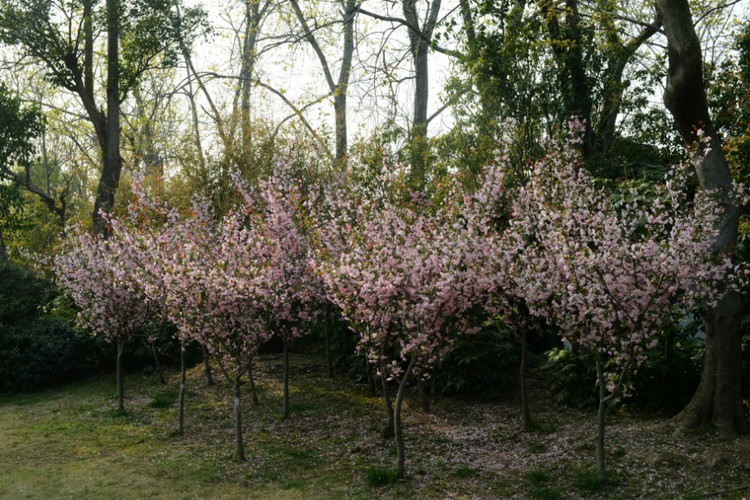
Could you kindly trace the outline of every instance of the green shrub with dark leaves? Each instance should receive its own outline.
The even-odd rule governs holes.
[[[77,379],[94,372],[99,364],[99,352],[96,344],[91,336],[73,327],[63,319],[45,315],[9,328],[0,335],[0,391],[15,391],[36,389]]]
[[[657,346],[644,352],[644,358],[626,381],[627,393],[615,401],[616,405],[642,411],[665,411],[669,413],[677,411],[689,402],[699,382],[704,350],[704,341],[700,333],[703,323],[699,312],[695,310],[690,320],[681,322],[668,320],[660,333]],[[571,351],[561,348],[554,348],[545,353],[547,360],[543,367],[547,375],[550,392],[557,403],[579,408],[594,407],[598,404],[595,361],[589,352],[577,350]]]
[[[436,364],[428,384],[431,395],[446,395],[459,394],[475,396],[484,399],[489,399],[498,396],[512,384],[517,384],[521,348],[518,339],[512,333],[488,329],[484,329],[474,334],[457,337],[453,350],[442,360]]]

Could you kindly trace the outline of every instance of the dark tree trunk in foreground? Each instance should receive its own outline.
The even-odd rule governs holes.
[[[718,190],[726,210],[715,245],[715,253],[732,254],[736,246],[739,210],[730,197],[732,180],[719,138],[710,119],[704,86],[701,50],[687,0],[658,0],[657,4],[668,41],[669,70],[664,96],[665,104],[672,114],[683,140],[689,145],[696,142],[696,129],[702,129],[713,141],[710,152],[696,168],[699,181],[704,190]],[[707,307],[705,312],[706,326],[706,352],[700,384],[691,401],[674,419],[685,428],[695,428],[711,421],[720,435],[729,436],[748,432],[747,416],[742,405],[741,380],[741,326],[742,304],[739,292],[727,291],[714,307]]]

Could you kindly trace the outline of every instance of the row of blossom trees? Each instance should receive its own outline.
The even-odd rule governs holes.
[[[654,344],[659,328],[676,305],[689,306],[695,299],[716,300],[717,284],[738,274],[731,262],[712,259],[710,250],[722,209],[708,192],[689,197],[684,173],[679,167],[647,197],[635,192],[604,192],[581,166],[577,148],[582,127],[573,120],[566,140],[550,142],[548,155],[534,166],[528,183],[520,188],[508,188],[505,159],[487,168],[480,188],[472,193],[453,180],[443,185],[440,196],[403,192],[395,175],[386,172],[378,181],[379,189],[362,190],[351,175],[334,176],[304,189],[286,158],[280,158],[275,172],[253,189],[236,177],[239,202],[231,212],[216,217],[205,203],[196,203],[192,212],[182,213],[141,193],[125,217],[108,219],[113,231],[109,240],[98,240],[74,229],[55,264],[60,283],[69,290],[81,310],[81,320],[97,331],[117,340],[119,346],[146,321],[169,320],[177,326],[182,344],[196,340],[212,353],[233,388],[237,457],[243,459],[240,382],[247,373],[256,404],[251,362],[259,346],[275,334],[284,344],[284,418],[289,416],[289,344],[306,331],[327,302],[338,308],[358,338],[358,348],[380,374],[390,430],[396,435],[398,474],[405,473],[405,449],[401,413],[408,380],[428,378],[435,364],[450,351],[457,337],[475,332],[468,313],[481,308],[524,333],[542,323],[555,326],[563,337],[595,354],[600,394],[596,461],[604,481],[604,418],[606,406],[622,387],[626,374]],[[182,433],[185,369],[183,362],[178,429]],[[122,376],[118,368],[119,405],[122,409]],[[616,372],[606,373],[607,360],[615,360]],[[389,390],[396,385],[395,403]]]

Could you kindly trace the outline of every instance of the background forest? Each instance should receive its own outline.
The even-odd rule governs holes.
[[[526,372],[560,405],[598,409],[597,474],[605,484],[604,418],[618,409],[674,417],[682,429],[709,428],[724,437],[746,434],[750,387],[750,289],[743,274],[750,259],[748,202],[732,188],[750,183],[750,25],[747,1],[487,0],[311,1],[237,0],[202,5],[180,0],[0,0],[0,391],[33,391],[118,368],[119,408],[123,411],[122,373],[181,368],[178,433],[182,434],[186,368],[199,363],[233,385],[236,458],[244,459],[240,397],[244,376],[257,405],[252,362],[254,354],[284,354],[283,418],[289,417],[289,353],[325,354],[327,373],[363,383],[386,399],[386,434],[395,433],[399,478],[405,474],[401,405],[405,390],[415,389],[426,412],[432,399],[457,395],[490,400],[521,389],[523,425],[535,426],[528,409]],[[102,313],[107,281],[125,283],[131,309]],[[620,247],[621,273],[635,276],[618,291],[607,268]],[[554,268],[558,255],[591,274],[590,280]],[[402,273],[412,250],[421,256],[418,279]],[[408,279],[422,286],[409,310],[409,289],[392,289]],[[222,331],[246,332],[229,340]],[[584,239],[568,247],[573,233]]]

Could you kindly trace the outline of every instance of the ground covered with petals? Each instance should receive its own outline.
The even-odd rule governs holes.
[[[522,429],[519,405],[512,387],[503,399],[489,402],[458,398],[433,399],[431,413],[422,412],[414,389],[404,404],[407,478],[399,481],[394,476],[396,457],[394,441],[380,438],[386,412],[381,400],[366,388],[340,377],[328,379],[322,358],[302,355],[292,356],[290,420],[281,421],[282,357],[269,355],[260,357],[255,372],[261,405],[252,408],[248,388],[243,386],[246,463],[233,462],[232,389],[222,380],[207,388],[200,365],[189,372],[185,436],[176,436],[178,373],[170,371],[166,387],[152,374],[129,374],[126,378],[126,412],[116,412],[114,375],[108,375],[48,391],[0,397],[0,498],[389,498],[532,498],[536,499],[595,498],[742,498],[750,493],[750,438],[722,439],[708,431],[682,433],[661,416],[608,415],[607,432],[607,462],[612,484],[600,485],[595,474],[595,410],[576,410],[552,404],[541,377],[534,380],[532,406],[533,430]]]

